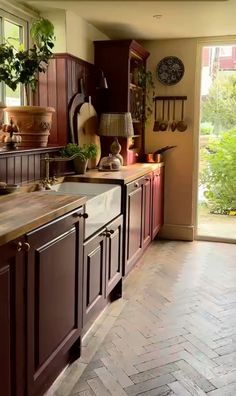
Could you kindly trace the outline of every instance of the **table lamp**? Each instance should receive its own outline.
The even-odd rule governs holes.
[[[131,113],[127,112],[121,113],[102,113],[101,115],[99,129],[99,135],[102,136],[113,137],[115,138],[110,147],[110,150],[113,156],[117,157],[120,161],[123,166],[123,158],[120,153],[121,149],[121,145],[119,144],[118,137],[132,137],[134,134],[134,132],[132,120]]]

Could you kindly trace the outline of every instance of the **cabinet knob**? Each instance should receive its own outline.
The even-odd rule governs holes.
[[[134,184],[135,187],[139,187],[139,183],[137,182],[135,183]]]
[[[30,248],[31,248],[29,243],[25,242],[24,243],[20,242],[18,242],[17,245],[17,251],[20,252],[23,250],[23,251],[28,252],[29,252]]]
[[[110,237],[113,233],[114,235],[114,230],[107,230],[106,235],[108,237]]]
[[[74,217],[78,217],[86,219],[88,218],[88,214],[86,213],[82,213],[78,212],[73,214]]]
[[[148,177],[146,177],[145,180],[148,181],[151,179]]]

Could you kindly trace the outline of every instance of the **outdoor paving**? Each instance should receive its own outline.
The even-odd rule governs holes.
[[[198,226],[198,236],[205,236],[232,239],[236,239],[236,216],[223,215],[215,214],[210,214],[206,208],[199,207]]]

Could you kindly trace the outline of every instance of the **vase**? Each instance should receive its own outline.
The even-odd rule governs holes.
[[[73,160],[74,167],[76,174],[85,174],[87,168],[88,162],[88,160],[85,161],[81,160],[82,159],[78,157]]]
[[[47,147],[48,141],[49,136],[52,123],[52,116],[55,111],[56,110],[50,107],[32,106],[15,106],[11,107],[8,107],[4,109],[8,116],[9,121],[12,119],[13,122],[17,127],[20,132],[15,135],[20,135],[22,139],[19,147],[35,148],[40,147]]]

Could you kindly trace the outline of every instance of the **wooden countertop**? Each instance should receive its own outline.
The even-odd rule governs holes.
[[[86,202],[86,197],[80,196],[75,196],[45,191],[36,191],[38,192],[21,193],[23,192],[10,194],[4,196],[0,196],[0,246],[12,240],[65,214],[77,208]]]
[[[164,162],[160,163],[139,163],[122,167],[121,171],[106,171],[91,170],[87,171],[85,175],[78,175],[66,176],[66,181],[75,181],[92,182],[122,184],[126,184],[138,178],[143,176],[148,173],[154,171],[159,168],[164,166]]]

